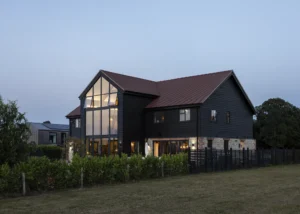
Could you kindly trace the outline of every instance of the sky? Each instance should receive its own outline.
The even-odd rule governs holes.
[[[21,112],[25,112],[29,121],[38,122],[49,120],[53,123],[69,123],[65,116],[79,104],[78,97],[101,68],[106,70],[153,80],[162,80],[232,69],[236,74],[254,105],[259,105],[269,98],[280,97],[299,107],[300,77],[300,0],[290,0],[214,1],[188,0],[184,1],[168,0],[134,1],[130,0],[66,1],[34,1],[0,0],[0,94],[4,100],[17,100]]]

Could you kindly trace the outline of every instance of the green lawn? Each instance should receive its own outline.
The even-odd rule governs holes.
[[[289,213],[300,213],[300,165],[272,167],[248,170],[226,172],[222,173],[202,174],[153,180],[143,181],[136,183],[102,186],[80,190],[79,189],[52,193],[35,196],[6,199],[0,200],[0,213],[69,213],[73,214],[80,213],[190,213]]]

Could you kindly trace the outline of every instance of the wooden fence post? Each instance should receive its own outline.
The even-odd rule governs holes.
[[[81,190],[83,187],[83,168],[81,168]]]
[[[231,170],[232,169],[233,159],[232,161],[233,157],[232,152],[232,148],[230,148],[230,165],[229,169]]]
[[[164,164],[163,160],[161,165],[162,173],[162,177],[164,177]]]
[[[296,161],[296,159],[295,156],[296,158],[295,153],[295,148],[293,148],[293,162],[295,165]]]
[[[128,182],[130,179],[130,166],[131,165],[127,164],[127,168],[128,178]]]
[[[210,157],[211,167],[212,173],[214,171],[214,167],[213,158],[213,148],[211,148],[210,151]]]
[[[207,147],[205,147],[205,172],[209,171],[207,170],[208,158]]]
[[[23,196],[27,195],[26,194],[26,183],[25,178],[25,174],[23,171],[22,176],[22,180],[23,192]]]
[[[245,149],[244,147],[242,151],[243,157],[243,168],[245,168],[245,159],[246,161],[245,154]]]
[[[249,168],[249,161],[250,163],[249,158],[249,148],[247,148],[247,168]]]
[[[188,148],[188,167],[189,173],[192,173],[192,169],[191,158],[191,151],[189,146]]]

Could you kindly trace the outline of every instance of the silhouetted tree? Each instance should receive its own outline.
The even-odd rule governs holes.
[[[24,113],[20,113],[17,105],[15,101],[9,101],[5,104],[3,100],[0,95],[0,165],[6,162],[11,165],[16,163],[27,158],[29,151],[27,141],[30,135],[30,130],[27,124],[27,121]]]
[[[282,99],[278,98],[274,98],[266,101],[261,105],[256,107],[256,118],[254,121],[254,135],[258,142],[258,144],[262,143],[274,147],[300,147],[300,111],[297,107]]]

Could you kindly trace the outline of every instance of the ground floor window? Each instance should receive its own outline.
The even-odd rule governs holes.
[[[137,141],[132,141],[131,144],[131,152],[132,156],[134,154],[139,154],[139,142]]]
[[[103,156],[114,155],[118,154],[119,150],[118,145],[118,139],[116,138],[86,138],[86,154],[89,154],[95,156]]]
[[[153,154],[157,157],[161,156],[164,154],[177,154],[181,152],[187,152],[188,150],[188,140],[182,140],[180,141],[154,141]]]
[[[57,137],[56,133],[49,133],[49,142],[52,144],[56,144],[57,141]]]

